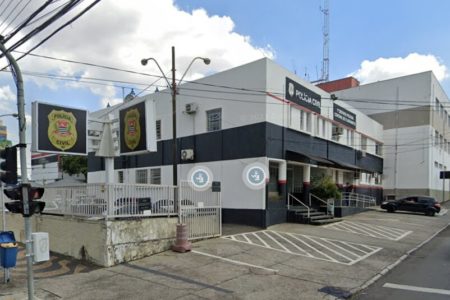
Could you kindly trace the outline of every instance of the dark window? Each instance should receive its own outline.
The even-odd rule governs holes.
[[[161,120],[156,120],[156,138],[157,140],[161,140],[162,137],[161,132]]]
[[[222,110],[223,109],[220,108],[216,109],[210,110],[206,112],[207,116],[207,131],[214,131],[221,130],[222,116]]]

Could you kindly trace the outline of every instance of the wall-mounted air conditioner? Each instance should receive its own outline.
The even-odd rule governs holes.
[[[185,149],[181,150],[181,160],[185,161],[190,160],[194,160],[194,150],[192,149]]]

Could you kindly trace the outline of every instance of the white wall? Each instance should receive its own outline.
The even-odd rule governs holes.
[[[419,189],[424,189],[428,188],[430,183],[429,179],[430,169],[430,147],[427,146],[430,142],[431,126],[420,126],[416,127],[401,128],[397,130],[397,136],[398,144],[397,151],[395,149],[395,143],[396,129],[384,130],[385,149],[384,154],[384,180],[383,185],[385,189],[394,189],[395,159],[395,153],[397,152],[397,188],[400,189],[414,188]]]

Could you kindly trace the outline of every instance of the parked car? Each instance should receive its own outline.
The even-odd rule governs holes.
[[[381,204],[381,208],[385,209],[389,212],[394,212],[398,210],[404,211],[417,212],[421,212],[427,214],[425,215],[433,216],[437,213],[439,213],[441,208],[440,204],[437,202],[435,198],[427,196],[410,196],[399,199],[390,201],[385,201]]]

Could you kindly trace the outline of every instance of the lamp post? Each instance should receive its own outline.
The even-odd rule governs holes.
[[[176,101],[177,90],[175,60],[175,47],[172,46],[172,85],[168,80],[158,62],[153,57],[141,59],[141,64],[145,66],[148,62],[150,60],[154,61],[171,90],[172,100],[172,155],[173,177],[173,185],[175,188],[178,184],[177,159],[177,140]],[[180,205],[177,201],[177,192],[174,195],[174,203],[177,203],[178,221],[176,232],[176,241],[172,248],[175,252],[185,252],[191,250],[191,245],[187,238],[187,228],[186,224],[182,224]],[[179,85],[187,73],[194,62],[199,59],[203,61],[207,66],[212,61],[208,58],[200,57],[195,57],[191,61],[178,83]]]

